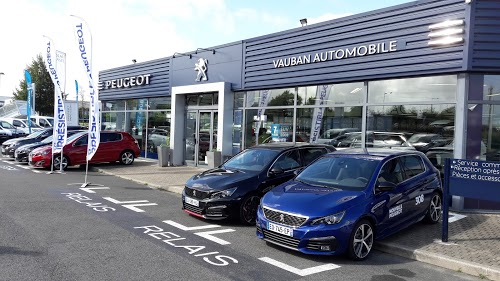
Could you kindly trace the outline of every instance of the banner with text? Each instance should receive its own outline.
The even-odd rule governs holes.
[[[54,124],[53,131],[52,154],[60,153],[66,143],[67,137],[67,124],[66,120],[64,103],[61,90],[61,84],[56,67],[56,62],[55,49],[53,43],[51,39],[46,37],[45,53],[44,57],[46,66],[51,78],[54,85],[54,90],[55,94],[54,99]]]
[[[32,79],[30,74],[28,70],[26,68],[25,71],[25,76],[27,87],[27,122],[29,130],[30,135],[31,133],[31,126],[32,128],[31,122],[31,118],[30,120],[31,115],[32,101],[33,96]]]
[[[333,85],[321,85],[317,87],[315,103],[316,106],[320,106],[322,107],[316,107],[313,112],[311,126],[310,143],[315,143],[319,137],[320,132],[325,108],[323,105],[327,102],[330,90]]]
[[[73,16],[74,20],[74,31],[80,57],[83,64],[84,70],[87,75],[90,95],[89,116],[89,122],[88,126],[89,130],[88,136],[87,161],[90,161],[98,149],[100,141],[100,119],[98,95],[94,85],[92,69],[92,39],[91,32],[86,22],[82,19],[76,16]]]

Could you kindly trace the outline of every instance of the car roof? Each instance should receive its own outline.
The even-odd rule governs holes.
[[[265,149],[280,150],[284,150],[299,147],[329,147],[333,149],[334,151],[334,147],[330,145],[324,144],[313,144],[305,142],[275,142],[273,143],[266,143],[251,147],[248,149]]]
[[[426,156],[424,154],[418,151],[412,150],[397,149],[383,148],[353,148],[351,149],[338,150],[328,154],[331,155],[338,155],[353,156],[371,158],[379,158],[381,159],[395,156],[406,155],[417,154],[422,156]]]

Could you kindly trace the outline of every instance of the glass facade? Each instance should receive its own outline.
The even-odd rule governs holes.
[[[285,141],[296,142],[329,143],[340,149],[348,147],[367,147],[376,146],[391,147],[395,145],[415,148],[425,153],[435,147],[453,147],[455,115],[455,107],[457,100],[457,75],[452,75],[348,83],[245,92],[235,94],[235,109],[233,137],[233,151],[240,150],[260,143]]]
[[[101,121],[104,129],[109,130],[116,130],[129,132],[139,143],[142,157],[157,159],[157,147],[162,144],[169,144],[170,132],[170,121],[171,97],[163,97],[161,98],[149,98],[109,101],[104,101],[102,104]]]

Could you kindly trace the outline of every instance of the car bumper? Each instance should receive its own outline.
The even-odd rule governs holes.
[[[27,163],[31,166],[37,168],[49,168],[50,166],[51,160],[50,158],[38,157],[34,157]]]
[[[182,210],[187,213],[197,217],[214,220],[220,220],[225,219],[231,217],[238,217],[238,212],[239,200],[235,199],[230,199],[226,200],[222,199],[216,200],[210,199],[206,199],[202,200],[186,196],[185,192],[183,192],[182,197]]]
[[[269,223],[280,225],[279,223],[267,220],[260,206],[258,209],[256,225],[256,233],[257,237],[273,244],[307,254],[316,255],[334,255],[343,254],[347,249],[352,226],[343,224],[329,225],[322,224],[313,226],[306,224],[296,228],[286,227],[292,229],[292,235],[285,235],[269,229]]]
[[[15,153],[15,160],[18,162],[28,162],[28,153]]]

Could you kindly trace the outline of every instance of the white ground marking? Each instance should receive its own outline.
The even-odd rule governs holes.
[[[329,270],[340,268],[340,266],[339,265],[331,264],[331,263],[313,267],[302,269],[298,269],[289,265],[286,264],[267,257],[263,257],[258,259],[262,261],[270,264],[280,268],[298,275],[303,277],[309,275]]]
[[[108,187],[92,187],[88,188],[79,188],[82,190],[88,193],[96,193],[96,192],[92,190],[97,189],[111,189]]]
[[[165,220],[164,223],[171,225],[184,231],[198,230],[203,229],[216,228],[221,226],[219,225],[213,225],[215,224],[199,226],[192,227],[188,227],[175,222],[170,220]]]
[[[231,244],[231,243],[222,239],[213,236],[213,234],[225,233],[229,232],[233,232],[236,230],[232,229],[222,229],[218,230],[214,230],[212,231],[200,232],[194,233],[194,234],[202,237],[214,242],[222,245],[226,245]]]

